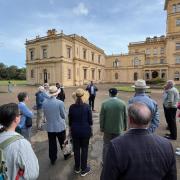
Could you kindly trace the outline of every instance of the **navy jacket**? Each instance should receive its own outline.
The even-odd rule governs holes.
[[[90,137],[92,132],[91,131],[91,127],[93,123],[92,120],[92,113],[89,105],[87,104],[78,105],[76,104],[72,104],[69,109],[69,124],[71,131],[72,137],[79,138],[86,138]]]
[[[36,98],[36,103],[37,109],[42,109],[42,105],[45,98],[44,97],[44,93],[39,91],[35,94]]]
[[[146,129],[131,129],[125,134],[116,138],[111,141],[109,150],[106,157],[101,176],[101,180],[177,180],[176,169],[176,163],[173,148],[170,142],[166,139],[162,137],[153,134],[149,134]]]

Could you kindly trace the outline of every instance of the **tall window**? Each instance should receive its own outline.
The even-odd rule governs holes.
[[[100,81],[101,78],[101,70],[98,70],[98,75]]]
[[[176,7],[176,12],[180,12],[180,3],[178,3]]]
[[[33,78],[34,78],[34,70],[31,70],[30,73],[30,77]]]
[[[162,57],[160,60],[160,64],[164,64],[165,62],[165,61]]]
[[[148,47],[146,50],[146,55],[150,55],[150,49]]]
[[[83,59],[86,59],[87,54],[86,56],[87,50],[85,49],[83,49]]]
[[[145,62],[146,65],[149,65],[150,63],[150,59],[146,59]]]
[[[92,51],[92,61],[94,61],[94,53]]]
[[[158,49],[156,48],[154,48],[154,50],[153,54],[156,55],[158,54]]]
[[[176,56],[176,64],[180,64],[180,56]]]
[[[101,59],[101,55],[98,55],[98,63],[100,64]]]
[[[164,47],[161,47],[160,52],[162,54],[164,54]]]
[[[174,80],[179,81],[180,77],[180,74],[177,70],[174,75]]]
[[[158,64],[158,58],[157,60],[155,57],[153,65],[154,64]]]
[[[94,81],[95,77],[95,71],[96,70],[92,69],[92,78]]]
[[[180,26],[180,19],[178,19],[180,18],[176,19],[176,26]]]
[[[35,56],[34,49],[30,49],[30,60],[34,60],[35,58]]]
[[[180,43],[176,43],[176,50],[180,50]]]
[[[68,79],[71,79],[71,69],[68,69],[68,75],[67,73]]]
[[[87,69],[84,69],[84,78],[86,81],[87,77]]]
[[[172,12],[175,13],[176,11],[176,4],[173,4],[172,8]]]
[[[67,58],[71,58],[71,47],[67,47]]]
[[[42,56],[43,58],[47,58],[47,47],[43,47],[42,50]]]
[[[115,78],[117,81],[118,77],[118,73],[115,73]]]
[[[138,73],[136,71],[134,74],[134,80],[135,82],[138,78]]]

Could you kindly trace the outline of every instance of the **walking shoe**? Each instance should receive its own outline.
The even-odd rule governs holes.
[[[80,168],[74,168],[74,172],[77,174],[79,174],[81,172]]]
[[[176,148],[176,151],[180,151],[180,148]]]
[[[81,176],[83,177],[87,175],[91,170],[89,166],[87,166],[87,168],[83,171],[81,171]]]

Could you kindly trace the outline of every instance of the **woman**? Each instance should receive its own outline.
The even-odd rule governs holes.
[[[23,177],[19,179],[27,179],[32,180],[37,179],[37,178],[39,174],[39,166],[37,158],[33,151],[30,143],[25,139],[17,133],[15,132],[15,128],[16,128],[20,121],[20,112],[18,108],[18,105],[14,103],[8,103],[10,104],[5,104],[1,106],[0,107],[0,123],[3,127],[3,128],[0,133],[0,145],[1,149],[3,146],[3,150],[5,157],[6,161],[7,173],[7,179],[11,180],[15,180],[17,176],[21,176]]]
[[[56,98],[64,102],[65,100],[65,96],[64,87],[58,83],[56,83],[56,87],[58,88],[59,92]]]
[[[89,93],[80,88],[79,88],[72,95],[75,100],[75,104],[72,104],[69,109],[69,122],[70,130],[73,142],[74,155],[75,163],[75,173],[80,173],[81,171],[81,176],[85,176],[90,172],[90,168],[87,164],[88,150],[89,140],[92,134],[92,130],[91,127],[93,123],[92,120],[92,113],[90,107],[86,102],[87,102],[89,97]]]
[[[19,102],[18,106],[20,110],[21,116],[20,122],[18,126],[20,128],[21,132],[21,133],[24,137],[25,138],[31,142],[31,133],[32,123],[28,123],[31,121],[32,122],[33,113],[30,110],[27,106],[26,103],[29,99],[27,93],[25,92],[21,92],[18,94],[18,98]]]

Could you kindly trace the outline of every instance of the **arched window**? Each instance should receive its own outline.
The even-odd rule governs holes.
[[[152,78],[157,78],[158,76],[158,72],[157,71],[153,71],[152,74]]]
[[[180,75],[180,74],[177,70],[174,75],[174,79],[175,81],[179,81]]]
[[[115,78],[117,81],[118,77],[118,73],[115,73]]]
[[[138,73],[136,71],[134,74],[134,80],[135,82],[138,78]]]

